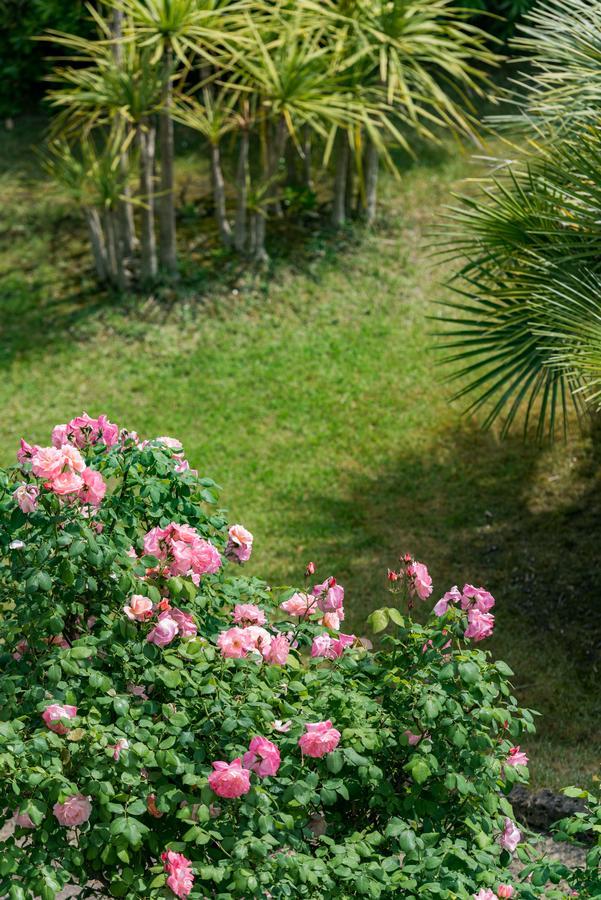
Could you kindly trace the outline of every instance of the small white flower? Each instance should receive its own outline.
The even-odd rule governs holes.
[[[24,548],[25,547],[25,543],[23,541],[19,540],[14,540],[9,544],[9,548],[13,550],[19,550]]]

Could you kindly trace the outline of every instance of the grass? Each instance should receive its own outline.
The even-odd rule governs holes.
[[[385,180],[382,223],[371,234],[333,236],[316,223],[304,240],[300,233],[275,242],[275,261],[269,273],[244,274],[237,263],[218,253],[205,201],[206,177],[193,147],[187,148],[178,172],[183,213],[180,236],[189,259],[178,292],[165,288],[153,296],[121,301],[97,292],[92,281],[84,234],[77,213],[42,178],[30,146],[39,140],[39,123],[24,121],[0,137],[2,207],[0,229],[1,328],[0,463],[11,463],[19,437],[46,442],[51,426],[84,410],[103,413],[146,436],[170,434],[182,439],[192,464],[219,481],[231,518],[248,526],[257,538],[251,569],[274,584],[301,583],[305,562],[315,560],[320,578],[332,573],[346,586],[350,628],[362,632],[366,615],[385,600],[386,570],[407,550],[429,564],[439,597],[453,583],[485,584],[497,598],[497,632],[490,647],[513,667],[519,701],[542,712],[538,736],[528,743],[534,784],[554,787],[588,781],[599,767],[601,700],[598,692],[600,629],[596,608],[599,581],[597,512],[601,495],[598,448],[590,436],[573,436],[568,443],[542,449],[515,436],[503,442],[451,405],[428,319],[445,293],[429,255],[427,234],[439,221],[451,190],[474,169],[455,149],[428,155],[407,168],[400,184]]]

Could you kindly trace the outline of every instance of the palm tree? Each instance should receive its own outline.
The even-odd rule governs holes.
[[[160,175],[160,229],[159,252],[160,262],[166,273],[175,274],[177,270],[174,176],[173,85],[175,79],[184,77],[195,57],[200,57],[206,65],[213,65],[226,50],[230,55],[243,36],[240,31],[240,4],[210,0],[110,0],[113,6],[125,14],[128,25],[124,27],[124,39],[137,41],[142,48],[152,48],[152,64],[161,64],[162,86],[161,111],[159,117]]]
[[[530,151],[522,162],[512,162],[501,174],[489,179],[479,197],[466,197],[452,212],[452,229],[446,236],[448,254],[462,261],[453,283],[459,293],[443,333],[461,387],[457,396],[473,395],[472,409],[486,408],[486,425],[503,415],[505,431],[524,413],[525,428],[535,416],[538,434],[553,433],[559,421],[567,428],[569,407],[595,409],[600,405],[601,361],[601,226],[598,213],[601,202],[601,140],[598,133],[601,108],[601,4],[590,4],[584,0],[545,0],[527,18],[518,44],[532,55],[531,66],[522,83],[528,88],[524,96],[514,96],[515,111],[501,121],[518,128],[524,150],[523,134],[530,135]]]

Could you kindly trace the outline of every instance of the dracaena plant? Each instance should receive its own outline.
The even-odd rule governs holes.
[[[480,647],[494,627],[494,597],[481,587],[452,588],[436,604],[426,625],[411,620],[414,604],[429,604],[433,586],[425,565],[407,556],[390,576],[391,601],[371,619],[375,631],[386,632],[379,649],[343,631],[345,591],[336,579],[308,564],[303,587],[275,590],[240,569],[252,553],[253,536],[243,525],[229,525],[217,504],[217,485],[190,468],[179,441],[165,436],[146,441],[100,417],[82,415],[54,429],[49,447],[21,442],[17,465],[0,473],[0,731],[1,825],[8,825],[0,865],[0,892],[11,898],[54,897],[67,884],[78,885],[82,896],[243,898],[470,897],[512,896],[514,878],[506,868],[514,851],[530,856],[506,795],[514,782],[527,780],[527,757],[519,742],[533,730],[532,713],[519,708],[508,683],[511,671]],[[538,888],[526,886],[520,896],[537,896]]]

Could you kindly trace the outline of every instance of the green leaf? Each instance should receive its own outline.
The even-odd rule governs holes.
[[[378,633],[386,629],[389,620],[388,615],[388,610],[384,608],[374,611],[368,618],[368,623],[374,633]]]
[[[458,669],[461,679],[467,684],[475,684],[481,679],[481,673],[479,668],[474,662],[464,662],[459,664]]]

